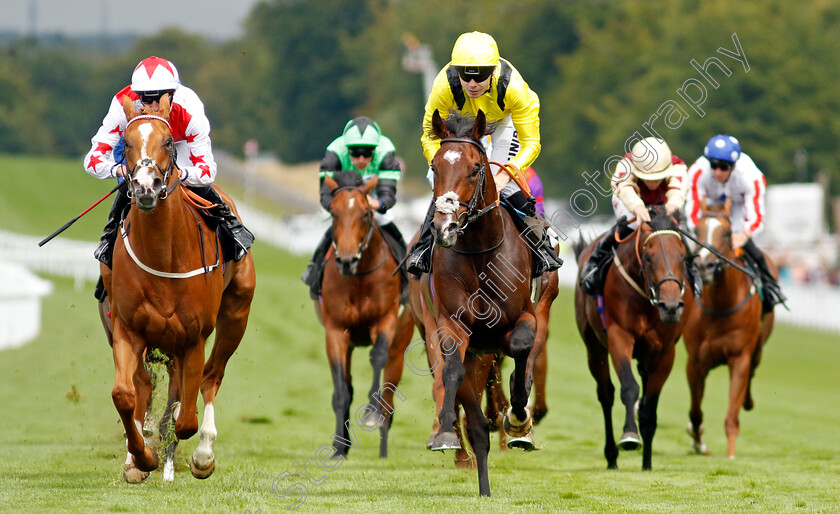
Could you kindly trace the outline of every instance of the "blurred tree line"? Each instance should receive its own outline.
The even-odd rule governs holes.
[[[105,113],[111,96],[128,82],[136,62],[153,53],[177,64],[183,81],[201,96],[212,124],[214,145],[241,156],[244,141],[253,138],[283,161],[293,163],[320,159],[326,146],[352,116],[369,115],[378,121],[408,165],[407,176],[421,181],[426,169],[419,141],[425,97],[420,74],[403,69],[404,37],[409,34],[430,47],[438,68],[446,64],[457,35],[470,29],[488,32],[497,39],[501,55],[511,61],[541,98],[542,153],[535,164],[551,196],[567,196],[577,189],[607,187],[604,169],[612,155],[623,155],[629,137],[659,134],[689,163],[698,157],[707,138],[722,131],[736,136],[766,174],[769,183],[815,180],[818,175],[829,176],[834,193],[840,191],[840,172],[833,162],[840,138],[840,101],[833,88],[840,65],[840,2],[828,0],[797,3],[769,0],[760,3],[723,0],[571,0],[476,0],[472,2],[385,0],[263,0],[250,12],[242,38],[219,43],[173,28],[136,40],[130,50],[117,54],[73,46],[46,46],[30,38],[0,46],[0,152],[83,156]]]

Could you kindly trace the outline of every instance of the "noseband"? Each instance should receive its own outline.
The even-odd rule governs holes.
[[[163,183],[168,184],[172,172],[175,168],[175,163],[177,159],[177,153],[173,142],[169,150],[169,154],[170,160],[168,168],[165,170],[160,167],[156,161],[148,157],[138,160],[135,164],[133,168],[128,168],[129,172],[129,177],[133,178],[139,168],[143,167],[148,168],[155,167],[163,176]],[[136,121],[144,119],[151,119],[160,121],[166,124],[169,129],[171,135],[171,126],[168,120],[162,117],[150,114],[143,114],[135,117],[128,121],[126,128]],[[170,185],[164,188],[159,195],[160,200],[166,199],[171,192],[180,184],[180,174],[177,179]],[[127,195],[129,198],[133,197],[133,192],[131,187],[127,187]],[[123,162],[127,159],[123,153]]]
[[[485,187],[487,172],[487,162],[486,151],[480,143],[472,139],[466,138],[443,138],[440,142],[466,143],[470,144],[478,148],[482,158],[477,185],[469,202],[458,201],[459,205],[467,209],[458,216],[458,225],[457,232],[459,235],[463,234],[465,228],[480,217],[489,212],[499,205],[495,202],[481,209],[477,209],[478,201]]]

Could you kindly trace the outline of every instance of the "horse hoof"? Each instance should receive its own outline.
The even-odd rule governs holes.
[[[617,445],[620,450],[627,451],[634,451],[638,450],[642,448],[642,442],[637,433],[627,432],[623,434],[623,435]]]
[[[455,450],[461,449],[461,446],[458,437],[454,431],[450,432],[444,432],[436,434],[434,438],[430,449],[434,451]]]
[[[711,453],[709,449],[705,443],[701,441],[700,442],[692,441],[692,453],[699,455],[710,455]]]
[[[191,457],[190,462],[190,469],[191,473],[195,478],[200,479],[205,479],[212,475],[216,465],[215,460],[212,460],[209,465],[205,468],[200,468],[195,461],[195,457]]]
[[[432,432],[427,439],[426,444],[426,449],[431,450],[432,448],[434,439],[436,435],[436,432]]]
[[[507,443],[507,447],[511,449],[514,448],[519,448],[527,452],[533,451],[537,449],[530,432],[524,436],[520,437],[513,437],[509,439]]]
[[[150,476],[151,472],[142,471],[132,465],[128,466],[125,466],[123,476],[125,481],[130,484],[139,484],[143,482]]]
[[[381,427],[384,421],[384,417],[377,411],[369,411],[364,417],[362,421],[362,428],[377,428]]]
[[[477,469],[477,464],[464,449],[456,450],[454,461],[455,466],[460,468],[470,469],[468,468]]]
[[[525,407],[525,412],[526,416],[524,420],[520,420],[513,412],[511,407],[506,414],[503,425],[504,425],[504,429],[508,436],[519,438],[525,437],[530,433],[532,426],[532,418],[529,409]],[[510,448],[510,441],[508,444]]]

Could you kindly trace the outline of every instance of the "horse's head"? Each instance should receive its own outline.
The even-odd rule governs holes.
[[[701,216],[695,228],[697,238],[705,245],[713,248],[723,255],[728,256],[732,255],[732,234],[730,217],[731,209],[731,201],[728,197],[723,204],[715,204],[710,206],[705,200],[701,207]],[[724,267],[724,262],[708,249],[701,247],[696,256],[696,267],[704,284],[708,284],[713,281],[715,274],[719,273]]]
[[[160,110],[155,112],[148,107],[143,107],[139,112],[135,110],[133,102],[126,96],[123,100],[123,108],[128,122],[124,133],[125,155],[125,163],[128,170],[129,187],[127,193],[135,198],[137,207],[144,211],[150,211],[156,207],[158,198],[163,199],[177,186],[180,177],[175,164],[176,159],[174,143],[169,122],[171,104],[167,94],[160,99]]]
[[[442,142],[433,159],[431,167],[434,175],[435,214],[432,229],[437,245],[448,248],[455,245],[458,235],[463,232],[464,228],[482,214],[481,209],[496,201],[497,194],[493,180],[487,176],[488,163],[486,154],[480,140],[489,131],[484,113],[480,109],[475,119],[467,118],[453,111],[445,121],[436,110],[432,117],[432,134]]]
[[[639,235],[639,248],[642,270],[651,303],[656,307],[663,322],[676,324],[681,318],[684,308],[683,295],[685,291],[685,283],[687,251],[679,230],[679,222],[677,218],[667,214],[664,208],[653,210],[651,222],[641,224]]]
[[[330,204],[330,211],[332,218],[335,257],[341,275],[351,275],[357,272],[362,255],[369,245],[375,227],[373,213],[367,198],[378,181],[378,176],[363,183],[360,173],[354,172],[340,172],[335,174],[334,178],[325,177],[325,182],[330,188],[333,194],[333,198]]]

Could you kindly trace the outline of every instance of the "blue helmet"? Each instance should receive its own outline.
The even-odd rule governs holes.
[[[704,156],[708,159],[715,159],[732,162],[736,162],[741,154],[740,144],[736,138],[725,134],[721,134],[713,137],[709,140],[704,149]]]

